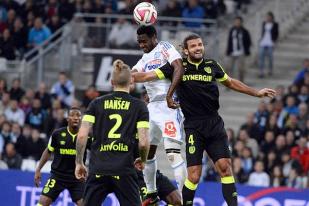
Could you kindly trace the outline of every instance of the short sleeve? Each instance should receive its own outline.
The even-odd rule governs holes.
[[[220,82],[222,82],[228,79],[229,76],[226,74],[222,66],[217,62],[214,63],[215,76],[216,80]]]
[[[181,55],[180,54],[173,45],[168,42],[161,42],[162,44],[162,50],[163,56],[164,54],[166,58],[169,64],[170,64],[177,59],[182,59]]]
[[[53,132],[49,139],[48,146],[47,145],[48,149],[49,152],[54,152],[56,147],[56,143],[55,138],[56,134],[55,136],[55,132]]]
[[[94,100],[92,100],[88,106],[88,107],[83,117],[82,121],[84,121],[92,123],[92,124],[95,123],[95,111],[96,99]]]
[[[132,68],[132,70],[137,70],[139,72],[144,72],[145,70],[144,66],[143,61],[141,58],[136,64],[136,66],[135,64]]]
[[[140,105],[140,107],[137,120],[137,128],[149,128],[149,112],[147,107],[145,103],[141,102]]]

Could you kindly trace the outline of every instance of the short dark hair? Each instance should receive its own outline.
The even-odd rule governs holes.
[[[149,25],[151,26],[140,26],[137,30],[137,35],[141,35],[145,34],[150,38],[156,36],[157,36],[157,32],[155,28],[156,27]]]
[[[183,40],[183,48],[186,49],[188,48],[188,46],[187,42],[190,40],[197,39],[201,38],[201,36],[195,33],[193,33],[189,35]]]
[[[240,16],[236,16],[235,19],[236,21],[237,19],[240,20],[242,22],[243,22],[243,18]]]
[[[273,12],[269,11],[268,10],[267,15],[271,17],[274,22],[275,18]]]
[[[70,111],[76,110],[81,112],[81,109],[77,107],[73,107],[69,108],[69,109],[68,113],[72,112]]]

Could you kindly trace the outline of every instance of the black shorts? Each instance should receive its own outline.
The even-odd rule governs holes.
[[[173,185],[169,179],[158,170],[156,174],[156,184],[159,198],[167,203],[168,203],[166,197],[174,191],[178,189]],[[138,171],[138,184],[140,189],[140,193],[142,197],[143,201],[145,199],[147,192],[146,184],[145,184],[142,172]]]
[[[186,154],[187,166],[201,165],[202,163],[203,154],[204,150],[205,150],[214,163],[219,159],[224,158],[231,158],[230,149],[229,151],[227,135],[224,127],[224,123],[222,119],[219,115],[215,115],[206,119],[185,121],[184,124],[186,136]]]
[[[84,194],[83,199],[84,206],[101,206],[106,197],[110,193],[115,193],[116,196],[121,206],[140,206],[141,203],[137,181],[137,174],[132,175],[114,176],[102,176],[90,174],[87,179],[86,186]]]
[[[64,178],[57,177],[57,175],[51,174],[51,175],[44,187],[42,191],[42,195],[49,197],[53,200],[53,202],[56,200],[61,192],[66,189],[68,190],[71,196],[72,202],[76,202],[82,199],[83,194],[85,186],[85,183],[81,182],[77,180],[71,180],[73,181],[62,179]]]

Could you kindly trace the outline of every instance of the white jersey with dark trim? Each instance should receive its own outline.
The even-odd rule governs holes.
[[[145,53],[142,57],[132,69],[133,70],[135,69],[140,72],[146,72],[154,70],[163,66],[168,63],[171,64],[174,60],[178,59],[182,59],[180,53],[176,50],[174,46],[168,42],[164,41],[160,41],[157,45],[151,52],[147,53]],[[170,85],[170,80],[166,79],[162,79],[164,80],[157,80],[144,83],[144,85],[147,91],[150,101],[160,101],[164,100]]]

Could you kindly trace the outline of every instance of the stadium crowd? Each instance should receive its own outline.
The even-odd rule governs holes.
[[[257,111],[247,114],[246,122],[242,124],[237,133],[229,127],[227,130],[230,142],[230,147],[233,157],[233,162],[234,174],[239,183],[246,183],[253,186],[269,186],[273,187],[286,186],[297,188],[309,188],[309,112],[308,108],[309,104],[309,59],[305,59],[303,63],[303,67],[299,72],[290,86],[286,88],[281,85],[277,86],[277,96],[269,102],[261,101],[258,106]],[[204,180],[215,180],[218,178],[215,174],[214,169],[206,164]]]
[[[118,14],[132,14],[135,6],[142,1],[138,0],[124,0],[120,1],[114,0],[28,0],[22,1],[8,0],[4,0],[0,2],[0,56],[10,60],[19,59],[23,58],[23,55],[32,48],[43,43],[46,40],[56,31],[72,19],[73,15],[78,12],[83,13]],[[175,0],[165,1],[149,0],[149,2],[154,3],[161,13],[160,15],[172,17],[199,18],[206,18],[215,19],[219,16],[224,14],[226,10],[224,0],[195,0],[181,1]],[[249,4],[250,0],[235,0],[238,9],[242,9],[243,5]],[[187,22],[185,26],[192,27],[198,27],[202,25],[198,23]],[[85,18],[85,21],[99,21],[101,19]]]

